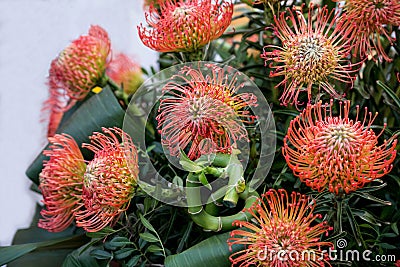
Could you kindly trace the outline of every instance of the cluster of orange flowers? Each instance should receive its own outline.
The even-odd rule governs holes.
[[[43,203],[47,207],[40,212],[43,217],[39,222],[39,227],[55,232],[63,231],[75,220],[77,225],[89,232],[99,231],[106,226],[114,223],[122,212],[128,208],[131,199],[136,192],[138,175],[137,150],[130,137],[119,128],[103,128],[103,133],[94,133],[90,138],[92,143],[81,145],[94,153],[94,157],[89,163],[85,161],[77,143],[72,137],[66,134],[58,134],[49,138],[50,144],[48,149],[43,153],[50,158],[44,163],[44,167],[39,176],[40,183],[39,187],[43,195]]]
[[[108,78],[111,78],[114,82],[123,87],[125,93],[129,94],[134,92],[140,85],[143,80],[141,68],[133,59],[122,53],[118,53],[113,56],[111,49],[111,43],[107,32],[99,26],[95,25],[90,27],[88,35],[82,35],[74,41],[67,47],[52,61],[48,78],[49,97],[44,104],[43,109],[43,120],[48,123],[48,137],[53,136],[56,132],[64,113],[70,109],[76,102],[85,99],[95,86],[104,86]]]
[[[317,8],[310,6],[306,18],[298,8],[285,11],[274,17],[274,35],[281,41],[281,45],[266,45],[261,56],[273,70],[269,76],[284,76],[277,88],[284,87],[280,103],[300,105],[298,98],[301,92],[307,91],[308,105],[291,123],[284,140],[283,153],[288,165],[304,184],[315,190],[328,190],[336,195],[353,192],[389,172],[396,155],[397,140],[393,137],[378,146],[378,138],[384,133],[375,134],[371,127],[376,116],[365,110],[363,118],[359,118],[359,110],[357,106],[355,119],[350,118],[350,101],[340,101],[339,115],[332,112],[333,101],[325,105],[320,102],[311,104],[314,85],[334,98],[344,98],[332,84],[332,80],[352,85],[359,66],[369,58],[390,61],[390,56],[383,50],[381,37],[393,43],[390,27],[400,26],[400,2],[396,0],[346,0],[341,15],[328,11],[327,7]],[[104,133],[95,133],[91,138],[92,143],[81,146],[92,151],[95,156],[89,163],[85,161],[76,142],[68,134],[54,135],[63,113],[77,101],[84,99],[93,87],[102,83],[106,72],[116,82],[128,88],[131,94],[138,85],[140,68],[123,54],[112,58],[110,41],[106,32],[98,26],[92,26],[88,34],[77,39],[52,62],[48,80],[50,95],[45,107],[50,113],[49,138],[51,144],[45,155],[49,157],[40,176],[40,186],[46,207],[42,212],[43,218],[38,225],[50,231],[62,231],[73,221],[88,231],[97,231],[114,222],[127,207],[136,190],[138,174],[136,149],[128,135],[119,129],[103,129]],[[229,86],[234,84],[219,78],[218,73],[212,77],[204,77],[193,69],[181,71],[191,77],[185,87],[168,83],[159,107],[158,123],[164,127],[161,131],[166,137],[162,144],[169,146],[173,155],[177,155],[180,149],[189,147],[189,158],[196,159],[199,155],[203,138],[212,140],[217,152],[230,153],[235,140],[242,138],[244,129],[232,118],[241,117],[256,119],[244,111],[245,106],[257,105],[252,95],[234,95],[235,91]],[[230,245],[245,244],[246,249],[231,256],[232,264],[242,266],[317,266],[325,263],[327,259],[285,262],[277,257],[261,262],[256,257],[260,249],[313,250],[319,255],[321,246],[331,246],[326,242],[319,242],[319,236],[331,229],[324,223],[314,223],[321,216],[313,214],[314,206],[310,206],[308,197],[295,193],[270,190],[249,210],[255,219],[250,222],[236,222],[237,226],[249,229],[233,231]],[[146,20],[150,27],[138,26],[139,36],[146,46],[160,52],[197,52],[213,40],[219,38],[231,23],[234,4],[228,0],[219,1],[207,0],[159,0],[146,3]],[[352,55],[361,59],[357,64],[349,62]],[[255,1],[258,5],[267,1]]]

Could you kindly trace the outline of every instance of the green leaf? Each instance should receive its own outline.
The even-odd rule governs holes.
[[[125,112],[121,107],[111,90],[107,86],[100,93],[93,96],[83,103],[71,116],[64,124],[60,126],[57,132],[62,133],[66,133],[74,137],[74,138],[78,144],[85,142],[89,142],[89,136],[95,131],[101,131],[101,127],[122,127],[123,120]],[[39,184],[39,180],[38,177],[43,167],[43,160],[48,159],[41,152],[28,168],[26,174],[35,184]]]
[[[354,195],[356,195],[365,199],[373,201],[379,203],[383,205],[390,205],[393,204],[389,201],[386,201],[378,198],[372,195],[365,192],[354,192]]]
[[[137,265],[139,261],[141,256],[139,255],[137,255],[133,257],[127,262],[127,265],[126,263],[127,267],[132,267],[137,266]]]
[[[60,266],[67,255],[87,241],[87,239],[81,230],[71,226],[62,232],[52,233],[40,228],[37,226],[40,216],[41,206],[37,205],[30,227],[26,229],[21,229],[16,232],[12,244],[16,246],[0,248],[0,265],[2,265],[4,260],[11,262],[7,265],[10,267],[29,266],[48,267]],[[49,259],[43,263],[43,258]],[[47,244],[54,242],[53,246]],[[15,260],[10,260],[9,256],[10,256]],[[8,256],[2,257],[7,254]],[[77,234],[81,232],[83,234]]]
[[[117,248],[123,247],[123,246],[132,244],[129,239],[125,237],[121,237],[117,236],[118,237],[114,237],[111,241],[108,242],[110,246]]]
[[[366,211],[358,209],[352,209],[354,215],[357,216],[367,222],[373,225],[377,226],[381,226],[383,222],[378,219],[373,215],[370,213]]]
[[[233,246],[231,252],[228,246],[227,241],[230,236],[230,232],[225,233],[213,236],[178,254],[172,255],[167,257],[165,261],[165,267],[180,267],[184,266],[199,267],[204,267],[205,262],[209,266],[227,267],[231,266],[229,259],[231,253],[244,249],[240,246]]]
[[[180,152],[180,158],[179,162],[183,168],[185,170],[189,172],[193,172],[195,173],[199,172],[203,170],[203,167],[200,166],[196,163],[190,160],[184,152],[182,149]]]
[[[393,223],[391,223],[391,228],[394,232],[395,234],[399,235],[399,231],[397,225],[397,223],[395,222]]]
[[[193,223],[193,221],[190,221],[188,224],[184,234],[182,237],[182,238],[179,244],[177,249],[177,253],[180,253],[182,250],[184,245],[187,241],[189,237],[190,232],[191,234]]]
[[[205,176],[204,172],[201,172],[198,177],[200,182],[204,185],[207,189],[212,190],[212,188],[208,181],[206,176]]]
[[[353,234],[358,245],[359,246],[363,245],[362,244],[362,240],[363,240],[361,232],[358,224],[352,212],[351,208],[347,203],[345,206],[347,216],[348,216],[349,223],[351,227]]]
[[[400,100],[398,96],[394,93],[392,89],[387,86],[386,84],[379,80],[377,82],[378,85],[384,89],[384,90],[391,98],[397,106],[399,109],[400,107]]]
[[[397,247],[393,245],[386,243],[378,243],[378,246],[384,249],[397,249]]]
[[[123,249],[116,251],[114,254],[115,259],[120,260],[126,258],[132,254],[132,253],[136,251],[135,250],[134,248],[123,248]]]
[[[23,266],[30,267],[58,267],[62,266],[64,260],[74,249],[59,249],[51,250],[53,249],[46,250],[38,249],[31,252],[11,262],[6,265],[8,267],[19,267]],[[97,266],[92,266],[95,267]]]
[[[91,267],[106,267],[107,265],[107,261],[103,262],[102,264],[90,255],[91,251],[95,250],[96,248],[97,247],[92,247],[89,249],[84,248],[88,245],[85,245],[69,254],[65,259],[63,263],[62,267],[86,267],[90,266]]]
[[[383,233],[385,234],[382,234],[380,235],[381,239],[382,237],[386,237],[393,238],[397,236],[395,233]]]
[[[150,253],[156,252],[160,252],[164,250],[160,247],[156,245],[150,245],[146,250],[148,252],[152,252]]]
[[[41,248],[52,249],[68,249],[74,246],[75,243],[73,242],[69,245],[69,241],[76,241],[77,239],[81,239],[82,235],[75,235],[77,236],[72,236],[60,238],[56,239],[33,243],[22,244],[5,247],[0,247],[0,265],[8,263],[15,260],[22,256]]]
[[[110,252],[99,249],[96,249],[90,252],[90,256],[91,256],[97,259],[104,260],[108,260],[112,258],[113,256],[111,252],[110,254]]]
[[[155,236],[152,234],[148,232],[144,232],[146,233],[139,233],[139,236],[144,240],[150,242],[159,242],[159,239]]]
[[[143,225],[149,230],[155,233],[156,233],[156,230],[155,229],[151,224],[143,215],[139,213],[139,217]]]
[[[86,235],[91,238],[103,238],[107,236],[116,232],[116,230],[114,230],[110,227],[108,226],[104,228],[97,232],[87,232]]]

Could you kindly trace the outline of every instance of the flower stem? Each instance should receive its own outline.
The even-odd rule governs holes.
[[[251,214],[245,210],[250,208],[253,204],[257,200],[259,196],[256,191],[249,192],[248,187],[238,196],[245,200],[245,206],[243,210],[233,215],[227,216],[217,216],[209,214],[203,207],[202,205],[196,206],[191,206],[187,209],[193,221],[198,225],[204,228],[204,230],[213,231],[229,230],[234,228],[233,222],[237,220],[243,221],[251,219]],[[190,189],[187,196],[188,204],[200,204],[200,187],[198,187],[198,175],[196,174],[190,173],[188,177],[187,189]]]

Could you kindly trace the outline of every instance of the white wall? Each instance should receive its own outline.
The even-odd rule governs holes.
[[[29,190],[30,182],[24,173],[26,169],[45,144],[45,127],[39,123],[41,103],[47,98],[46,78],[51,60],[71,41],[87,31],[91,24],[98,24],[108,31],[114,49],[135,55],[138,61],[145,67],[155,63],[156,53],[145,47],[141,42],[137,34],[136,25],[145,20],[142,11],[142,0],[0,0],[0,246],[9,245],[17,228],[27,227],[30,222],[35,204],[41,198]]]

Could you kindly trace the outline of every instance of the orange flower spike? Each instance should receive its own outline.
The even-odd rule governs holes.
[[[313,214],[315,206],[310,204],[310,200],[307,196],[294,192],[289,196],[285,190],[281,189],[277,191],[272,189],[262,195],[260,199],[248,210],[254,218],[250,221],[236,221],[233,223],[241,229],[231,231],[231,238],[227,239],[230,248],[234,245],[245,245],[244,249],[234,253],[230,256],[230,260],[233,266],[245,267],[254,266],[269,266],[273,267],[302,266],[322,266],[329,265],[327,256],[322,251],[322,247],[332,246],[332,242],[326,242],[320,241],[320,235],[327,234],[330,229],[326,221],[317,224],[314,220],[322,218],[319,214]],[[303,255],[303,252],[308,252]]]
[[[361,58],[367,57],[370,58],[374,58],[377,54],[378,58],[391,62],[392,60],[386,53],[382,44],[381,38],[386,39],[391,44],[395,42],[395,37],[391,36],[392,32],[391,31],[392,27],[396,27],[400,26],[400,0],[346,0],[344,6],[345,13],[340,19],[344,22],[345,26],[348,30],[350,43],[354,48],[353,54],[355,55],[359,54]]]
[[[111,225],[117,221],[121,213],[127,209],[132,198],[136,192],[138,176],[138,159],[137,150],[130,137],[119,128],[103,128],[103,133],[95,133],[90,137],[91,143],[82,145],[95,153],[93,160],[88,165],[84,177],[84,181],[82,197],[84,202],[84,208],[79,211],[76,215],[77,226],[82,227],[89,232],[95,232],[100,230],[106,226]]]
[[[63,50],[55,61],[50,72],[50,78],[55,78],[57,81],[60,88],[65,90],[66,94],[72,99],[77,100],[83,100],[90,91],[102,78],[105,72],[111,50],[110,46],[111,46],[107,32],[99,26],[91,26],[88,35],[82,35],[71,43],[68,47]]]
[[[235,93],[242,85],[236,82],[235,77],[230,81],[227,80],[223,69],[215,66],[210,66],[212,69],[212,76],[203,76],[200,70],[193,69],[189,67],[184,67],[181,72],[182,76],[180,76],[185,82],[185,86],[171,82],[166,85],[163,89],[163,98],[161,99],[157,118],[159,131],[162,136],[162,141],[163,145],[167,146],[172,156],[178,156],[181,149],[189,148],[188,157],[193,160],[198,158],[202,153],[213,152],[230,153],[236,141],[247,137],[247,133],[241,122],[252,123],[256,118],[245,108],[258,105],[255,95],[248,93],[244,93],[235,95]],[[213,147],[206,147],[207,151],[203,151],[203,145]],[[203,144],[207,140],[212,144]]]
[[[149,9],[145,14],[147,22],[151,28],[147,28],[142,25],[138,26],[138,30],[139,36],[144,44],[148,47],[159,52],[193,52],[197,51],[211,41],[222,35],[229,25],[231,21],[233,12],[233,4],[228,0],[223,0],[220,4],[212,0],[188,0],[184,1],[176,0],[158,0],[159,10],[151,3]]]
[[[122,86],[125,93],[129,95],[135,93],[140,86],[143,82],[143,73],[139,64],[138,64],[131,58],[125,54],[121,53],[117,53],[119,54],[114,55],[112,60],[108,66],[106,70],[106,74],[117,84]]]
[[[312,101],[312,87],[316,84],[321,92],[321,89],[334,98],[341,98],[341,96],[330,83],[330,79],[352,84],[357,70],[354,64],[349,63],[347,57],[350,52],[350,48],[344,35],[342,24],[337,22],[337,18],[333,11],[329,12],[326,6],[318,9],[311,5],[308,13],[308,19],[295,8],[286,12],[282,12],[279,17],[275,16],[274,34],[282,41],[282,47],[274,45],[268,45],[264,47],[264,53],[260,56],[265,60],[265,64],[271,62],[268,66],[274,70],[270,72],[270,77],[284,76],[283,80],[275,87],[284,87],[283,93],[280,99],[282,105],[293,104],[297,105],[301,103],[297,100],[301,92],[307,91],[308,103]]]
[[[73,106],[76,102],[84,99],[93,87],[99,84],[103,78],[111,50],[111,45],[106,31],[99,26],[91,26],[87,35],[82,35],[62,51],[57,58],[52,61],[48,77],[49,99],[45,102],[42,110],[44,121],[48,120],[48,136],[54,135],[61,120],[63,113]]]
[[[66,134],[57,134],[49,139],[50,145],[48,149],[44,151],[44,155],[50,158],[44,162],[44,167],[39,176],[40,183],[39,188],[43,195],[43,201],[45,208],[40,212],[43,218],[39,220],[38,226],[51,232],[59,232],[64,230],[73,222],[75,213],[82,205],[81,193],[82,195],[83,178],[86,167],[83,157],[79,148],[73,138]]]
[[[378,138],[383,132],[383,129],[377,136],[371,128],[373,122],[377,115],[373,115],[365,109],[365,114],[363,120],[359,122],[359,109],[357,105],[355,121],[349,118],[350,106],[350,101],[341,102],[339,115],[334,116],[332,110],[333,101],[330,105],[324,105],[320,102],[314,105],[309,105],[301,114],[291,121],[287,134],[284,139],[283,154],[289,166],[300,180],[313,189],[319,191],[326,189],[335,194],[348,193],[355,191],[370,182],[387,174],[392,169],[392,163],[396,156],[396,148],[397,141],[394,137],[384,141],[383,145],[378,145]]]

